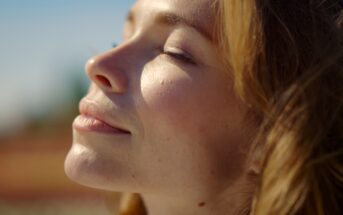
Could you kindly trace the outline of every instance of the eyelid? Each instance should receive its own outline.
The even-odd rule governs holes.
[[[190,59],[194,59],[194,57],[186,51],[183,50],[178,48],[172,47],[166,47],[164,50],[164,52],[170,52],[176,54],[182,55]]]
[[[182,62],[183,63],[191,65],[197,65],[196,61],[195,60],[192,55],[191,55],[187,52],[186,52],[181,49],[180,49],[173,47],[168,47],[162,50],[161,49],[161,53],[165,54],[172,58],[173,60],[177,60]]]

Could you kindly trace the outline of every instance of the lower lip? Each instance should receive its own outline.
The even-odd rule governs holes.
[[[73,128],[80,131],[93,132],[97,132],[109,134],[115,134],[119,135],[119,134],[123,135],[126,134],[126,135],[130,134],[130,133],[113,127],[102,121],[91,116],[85,115],[80,115],[76,117],[73,123]]]

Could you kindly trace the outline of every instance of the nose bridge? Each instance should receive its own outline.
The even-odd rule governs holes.
[[[89,60],[86,64],[86,72],[90,79],[96,84],[103,90],[108,92],[117,93],[123,93],[127,90],[129,83],[129,74],[128,74],[130,58],[131,56],[128,49],[130,47],[122,45],[100,55],[94,57]]]

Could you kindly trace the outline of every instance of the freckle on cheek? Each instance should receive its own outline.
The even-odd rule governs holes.
[[[205,202],[202,202],[198,203],[198,206],[201,207],[205,206]]]

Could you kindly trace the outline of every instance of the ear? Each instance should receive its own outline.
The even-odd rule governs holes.
[[[248,159],[247,166],[248,175],[254,176],[258,176],[261,175],[262,170],[263,166],[263,155],[261,147],[257,146],[249,153]]]
[[[261,166],[261,162],[256,160],[249,162],[248,171],[248,175],[255,176],[259,176],[261,173],[262,168]]]

